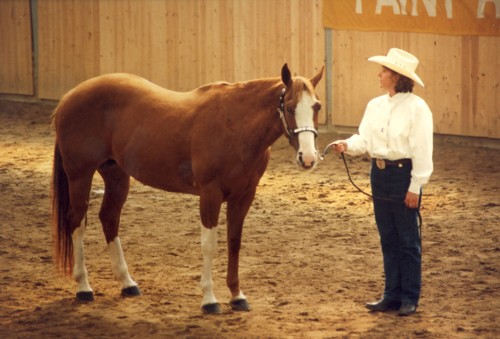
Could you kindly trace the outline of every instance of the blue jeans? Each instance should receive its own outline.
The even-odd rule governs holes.
[[[411,176],[411,165],[406,165],[402,168],[393,166],[380,170],[372,162],[371,183],[376,223],[380,236],[383,258],[385,278],[384,298],[418,305],[421,287],[421,245],[418,224],[418,210],[406,208],[404,200],[410,184]],[[382,200],[377,197],[399,201],[395,202]]]

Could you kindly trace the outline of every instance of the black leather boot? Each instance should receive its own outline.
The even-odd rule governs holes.
[[[374,311],[383,312],[391,310],[399,310],[401,306],[401,302],[399,301],[384,298],[380,300],[380,301],[372,303],[368,303],[364,306],[369,310]]]

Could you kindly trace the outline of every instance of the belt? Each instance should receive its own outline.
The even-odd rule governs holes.
[[[408,158],[401,159],[395,160],[389,160],[378,158],[374,158],[373,157],[372,162],[376,164],[377,168],[381,169],[381,170],[386,168],[387,167],[396,167],[401,168],[406,167],[412,164],[412,160]]]

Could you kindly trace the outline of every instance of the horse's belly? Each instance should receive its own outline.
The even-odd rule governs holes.
[[[199,195],[199,191],[195,186],[191,186],[177,181],[168,180],[170,181],[163,181],[153,180],[149,177],[131,176],[138,181],[148,186],[170,192],[179,193],[183,193],[195,195]]]
[[[153,157],[145,156],[140,158],[130,159],[126,159],[121,165],[129,175],[144,184],[149,186],[167,191],[192,194],[198,195],[198,190],[196,186],[191,168],[191,162],[187,160],[178,162],[169,162],[168,158],[156,159]]]

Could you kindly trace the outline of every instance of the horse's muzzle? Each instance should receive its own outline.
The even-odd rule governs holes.
[[[298,153],[297,158],[297,162],[300,167],[305,170],[309,170],[314,168],[316,166],[317,162],[317,151],[315,151],[313,155],[306,156],[301,152]]]

